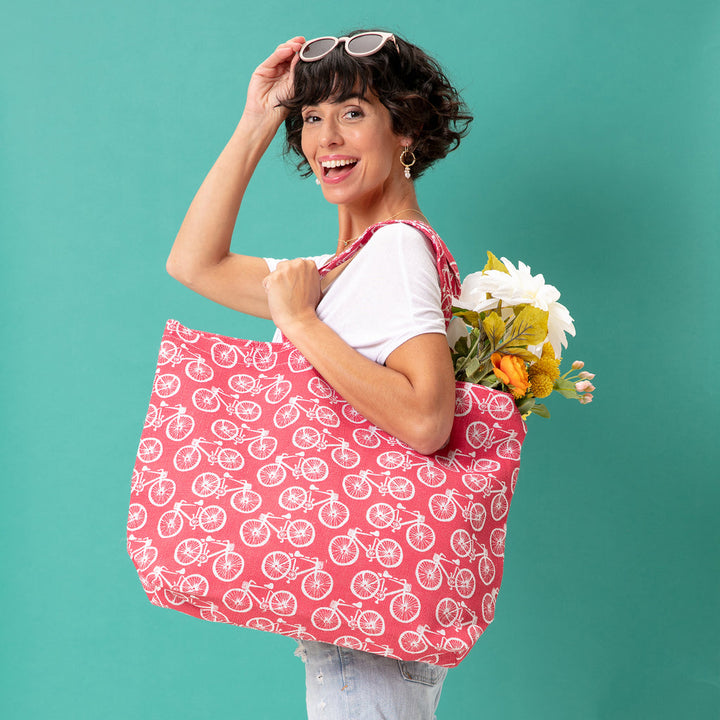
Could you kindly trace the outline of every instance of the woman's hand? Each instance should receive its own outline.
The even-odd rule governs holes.
[[[265,277],[263,283],[267,296],[268,306],[272,320],[287,338],[294,335],[299,326],[317,320],[316,309],[321,297],[321,286],[319,273],[314,261],[303,259],[278,262],[276,270]]]
[[[305,41],[304,37],[297,36],[278,46],[271,56],[264,61],[255,71],[252,76],[249,84],[245,109],[245,114],[258,117],[265,117],[270,116],[277,120],[278,124],[283,121],[288,112],[282,107],[278,107],[279,101],[287,98],[291,92],[293,79],[293,70],[299,58],[299,51]]]

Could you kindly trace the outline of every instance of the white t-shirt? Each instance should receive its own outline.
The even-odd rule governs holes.
[[[409,225],[396,223],[380,227],[326,291],[317,307],[318,317],[361,354],[374,361],[383,364],[392,351],[411,338],[424,333],[445,333],[445,322],[441,307],[441,297],[434,251],[424,234]],[[322,255],[311,258],[320,268],[332,255]],[[265,257],[271,272],[281,260]],[[273,340],[280,340],[279,330]]]

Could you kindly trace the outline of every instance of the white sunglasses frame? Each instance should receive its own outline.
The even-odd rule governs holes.
[[[325,36],[314,38],[304,43],[299,52],[299,58],[304,62],[315,62],[325,57],[333,51],[341,42],[345,44],[345,50],[348,55],[355,57],[364,57],[372,55],[376,53],[391,39],[395,45],[396,50],[398,50],[397,42],[394,35],[390,33],[379,31],[367,31],[350,37],[346,36],[338,38],[331,36]],[[380,36],[381,40],[377,48],[367,52],[353,52],[348,49],[348,43],[355,39],[367,35],[375,35]],[[321,40],[333,40],[334,42],[331,48],[322,54],[316,57],[308,58],[303,57],[305,49],[313,43]]]

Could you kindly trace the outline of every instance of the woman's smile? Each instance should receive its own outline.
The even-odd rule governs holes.
[[[336,184],[346,179],[358,165],[359,161],[358,157],[353,157],[334,155],[329,156],[322,156],[317,159],[322,170],[322,180],[327,183]]]

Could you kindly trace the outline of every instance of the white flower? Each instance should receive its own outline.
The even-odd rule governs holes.
[[[460,296],[455,300],[455,305],[478,312],[483,312],[498,306],[498,301],[502,302],[503,307],[510,307],[522,304],[528,304],[548,312],[548,334],[545,342],[551,343],[557,357],[561,356],[563,347],[567,347],[565,332],[575,336],[573,321],[566,307],[557,301],[560,297],[560,293],[554,286],[545,284],[543,274],[531,275],[531,268],[520,261],[517,268],[505,257],[502,261],[508,272],[496,270],[472,273],[466,277],[462,284]],[[542,344],[527,348],[536,355],[541,355]]]
[[[454,349],[457,342],[461,337],[467,338],[469,335],[469,330],[464,321],[457,317],[453,317],[448,326],[447,331],[447,337],[450,348]]]

